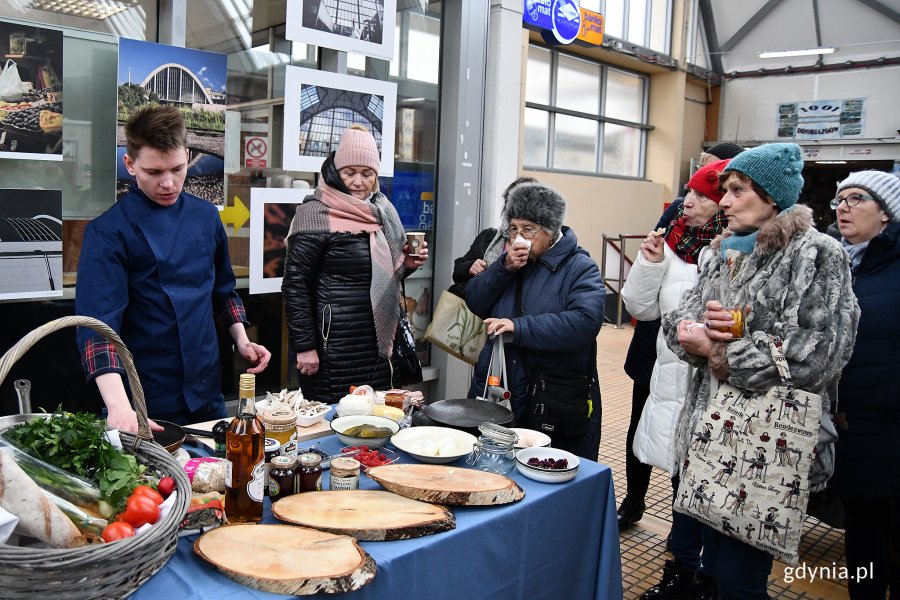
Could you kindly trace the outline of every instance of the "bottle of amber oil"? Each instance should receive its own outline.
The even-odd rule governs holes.
[[[227,465],[225,499],[225,511],[227,519],[230,523],[257,523],[262,519],[265,484],[265,456],[264,451],[265,429],[256,414],[255,403],[255,375],[245,373],[240,375],[239,394],[240,403],[237,415],[232,422],[226,435],[226,455]]]

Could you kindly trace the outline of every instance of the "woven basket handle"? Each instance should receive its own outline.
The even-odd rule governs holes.
[[[138,423],[138,431],[132,448],[136,450],[140,445],[140,440],[154,441],[149,425],[144,393],[131,354],[117,333],[102,321],[87,316],[67,316],[47,323],[31,331],[10,348],[0,359],[0,385],[4,381],[12,367],[35,343],[52,333],[68,327],[88,327],[111,342],[124,366],[131,390]]]

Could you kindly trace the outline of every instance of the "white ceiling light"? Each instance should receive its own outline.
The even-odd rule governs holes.
[[[758,54],[758,58],[774,58],[791,57],[815,55],[830,54],[835,52],[838,49],[834,47],[824,47],[820,48],[793,50],[762,52]]]

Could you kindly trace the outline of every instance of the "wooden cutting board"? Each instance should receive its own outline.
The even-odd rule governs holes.
[[[289,496],[277,501],[272,508],[274,515],[284,521],[336,534],[348,535],[362,541],[387,541],[413,538],[455,529],[455,517],[447,508],[400,496],[391,492],[368,490],[343,490],[303,493]]]
[[[251,588],[282,594],[305,595],[353,591],[368,583],[375,575],[375,562],[352,538],[295,526],[238,524],[216,528],[202,535],[194,544],[195,552],[216,567],[226,576]]]
[[[427,464],[391,464],[367,469],[367,475],[388,490],[405,497],[432,503],[451,505],[500,505],[515,502],[524,498],[524,492],[521,487],[508,477],[473,469]]]

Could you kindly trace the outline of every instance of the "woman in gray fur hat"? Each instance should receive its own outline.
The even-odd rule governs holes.
[[[600,436],[600,397],[596,361],[596,338],[602,325],[605,293],[597,265],[578,244],[574,232],[563,224],[567,202],[559,193],[545,185],[525,183],[514,188],[507,199],[508,237],[512,245],[481,273],[470,280],[465,291],[465,301],[472,311],[484,320],[489,336],[504,335],[508,384],[517,425],[543,430],[551,436],[554,446],[591,460],[597,461]],[[469,394],[471,398],[479,397],[484,390],[492,349],[489,342],[480,355]],[[553,393],[560,386],[568,391],[555,398],[529,396],[529,382],[547,381],[546,389]]]
[[[853,352],[859,309],[852,291],[848,258],[835,240],[815,230],[810,208],[796,204],[803,184],[801,148],[794,144],[768,144],[742,152],[730,162],[720,180],[726,193],[719,205],[728,219],[728,230],[710,245],[714,255],[703,266],[698,284],[684,297],[678,308],[663,315],[662,325],[668,346],[681,359],[697,368],[676,428],[676,464],[682,465],[699,419],[713,396],[714,381],[727,382],[740,389],[764,392],[782,382],[769,350],[769,335],[779,337],[796,388],[822,396],[822,414],[816,460],[808,483],[813,492],[823,487],[833,471],[833,444],[835,432],[828,415],[841,371]],[[718,544],[715,574],[720,598],[746,600],[767,599],[766,585],[774,557],[746,543],[743,538],[711,531]],[[721,331],[735,324],[727,307],[750,305],[744,321],[744,335],[737,339]],[[711,491],[721,484],[712,483]]]

